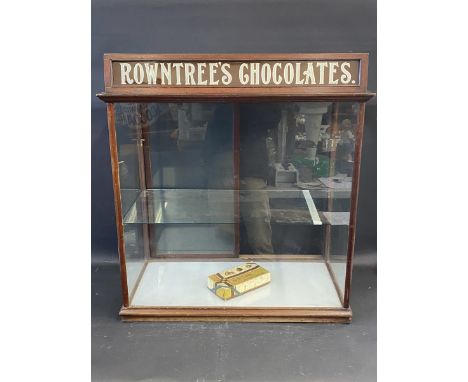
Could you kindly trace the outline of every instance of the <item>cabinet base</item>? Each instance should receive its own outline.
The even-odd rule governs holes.
[[[195,308],[180,307],[174,308],[136,308],[122,307],[119,314],[122,320],[130,322],[141,321],[185,321],[218,322],[222,321],[239,322],[299,322],[322,323],[350,323],[352,318],[352,312],[350,308],[248,308]]]

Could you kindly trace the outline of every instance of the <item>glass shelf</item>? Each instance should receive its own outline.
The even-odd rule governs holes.
[[[264,190],[241,190],[239,197],[236,190],[190,189],[151,189],[141,192],[135,193],[135,190],[122,190],[122,200],[126,200],[127,208],[124,208],[124,224],[235,224],[236,197],[240,203],[254,203],[260,193],[267,193],[270,205],[271,223],[276,224],[331,225],[349,225],[349,212],[331,211],[319,211],[316,205],[319,199],[326,199],[318,192],[327,190],[270,189]],[[344,193],[341,198],[346,199]]]
[[[153,224],[176,224],[180,223],[185,224],[195,223],[206,224],[234,224],[234,201],[235,193],[233,190],[179,189],[150,189],[140,193],[133,204],[128,210],[124,217],[124,224],[144,223]],[[145,211],[145,206],[147,206],[147,214]],[[122,194],[126,191],[122,189]]]
[[[327,224],[336,226],[339,225],[348,226],[349,224],[350,216],[350,212],[330,212],[326,211],[324,212],[319,212],[319,214],[323,223],[323,224]]]

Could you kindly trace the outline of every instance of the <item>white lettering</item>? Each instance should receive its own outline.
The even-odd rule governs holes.
[[[224,85],[226,85],[230,84],[232,80],[232,76],[229,70],[230,68],[230,64],[226,63],[225,63],[221,65],[221,70],[223,74],[222,78],[221,80]]]
[[[248,64],[244,63],[240,65],[239,70],[239,78],[240,82],[242,85],[246,85],[249,81],[249,77],[248,74],[244,74],[244,70],[248,68]]]
[[[308,63],[307,66],[307,68],[303,73],[305,76],[304,84],[309,84],[310,81],[310,84],[316,84],[316,82],[314,72],[313,63]]]
[[[130,78],[129,74],[130,76],[131,65],[127,63],[120,63],[121,71],[121,83],[122,85],[127,84],[133,84],[133,80],[131,79]]]
[[[261,80],[264,85],[269,84],[269,83],[271,79],[271,68],[269,64],[263,64],[261,70]]]
[[[296,75],[296,79],[295,84],[297,85],[301,85],[305,82],[303,81],[305,80],[301,79],[301,62],[300,64],[299,62],[295,64],[296,68],[295,75]]]
[[[217,72],[218,63],[209,63],[209,81],[210,85],[218,85],[219,81],[214,79]]]
[[[228,86],[232,84],[234,75],[240,78],[235,80],[237,86],[267,86],[296,85],[294,86],[321,85],[332,86],[354,84],[359,83],[359,78],[353,78],[354,62],[350,61],[327,61],[313,60],[309,62],[299,61],[286,62],[288,61],[272,62],[267,60],[258,62],[235,62],[235,69],[238,69],[237,73],[233,73],[231,67],[232,63],[219,61],[215,62],[156,62],[148,60],[140,62],[124,62],[114,63],[114,65],[120,64],[120,85],[138,85],[142,84],[176,86]]]
[[[174,63],[173,66],[175,68],[176,74],[176,83],[177,85],[181,85],[181,68],[183,67],[183,63]]]
[[[162,63],[160,64],[161,76],[161,83],[164,85],[170,85],[172,84],[171,77],[172,72],[171,69],[171,64],[169,63],[166,64]]]
[[[258,63],[251,63],[250,66],[250,84],[253,85],[259,85],[260,71],[260,64]]]
[[[284,68],[284,80],[286,84],[292,84],[292,83],[294,79],[294,69],[292,64],[291,63],[287,63]]]
[[[197,83],[199,85],[207,85],[207,80],[203,80],[203,76],[205,73],[206,63],[199,63],[197,64],[198,68]]]
[[[320,69],[320,77],[319,84],[324,84],[325,71],[325,67],[328,67],[328,63],[326,62],[317,62],[317,65]]]
[[[186,63],[185,66],[185,85],[196,85],[196,83],[194,77],[195,68],[194,64],[188,63]]]
[[[338,62],[330,62],[329,65],[329,84],[333,84],[334,85],[338,84],[338,79],[335,80],[334,78],[334,74],[336,73],[338,65]]]
[[[344,84],[348,84],[351,80],[351,73],[346,69],[351,67],[349,62],[343,62],[341,65],[341,70],[343,74],[341,76],[341,82]]]
[[[144,80],[144,71],[143,67],[141,63],[136,63],[134,67],[133,74],[134,79],[136,84],[142,84]]]
[[[281,75],[277,74],[278,67],[280,70],[282,66],[282,64],[281,63],[275,63],[273,66],[273,80],[274,84],[278,84],[277,85],[281,83],[282,79]]]
[[[145,63],[145,66],[147,81],[148,84],[156,84],[157,76],[157,63],[150,65],[149,63]]]

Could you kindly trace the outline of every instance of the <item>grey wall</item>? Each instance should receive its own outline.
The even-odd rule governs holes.
[[[322,0],[318,1],[290,0],[217,0],[173,0],[169,1],[145,0],[92,0],[92,92],[91,96],[92,118],[92,251],[95,259],[117,259],[117,247],[114,217],[113,195],[107,131],[105,105],[95,97],[96,93],[103,90],[103,78],[102,57],[104,53],[301,53],[328,52],[370,52],[369,89],[376,92],[376,0]],[[376,250],[376,99],[368,105],[366,112],[366,125],[362,161],[356,251],[360,253]]]

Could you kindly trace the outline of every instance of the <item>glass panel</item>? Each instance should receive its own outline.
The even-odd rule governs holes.
[[[231,104],[189,103],[122,103],[115,106],[116,131],[117,135],[123,218],[125,236],[129,293],[131,299],[143,275],[145,262],[160,258],[203,256],[229,257],[234,256],[235,248],[234,195],[233,184],[233,112]]]
[[[252,103],[239,105],[240,121],[240,214],[241,218],[240,237],[240,253],[245,256],[288,260],[315,261],[324,262],[342,300],[344,290],[352,177],[354,161],[354,139],[357,126],[358,105],[350,103],[290,102],[286,103]]]
[[[260,103],[159,103],[117,104],[115,109],[127,267],[131,306],[224,306],[271,307],[341,307],[344,293],[356,129],[358,125],[358,104],[312,102]],[[206,287],[208,276],[238,265],[251,260],[270,271],[272,281],[266,287],[225,302]]]
[[[232,189],[233,159],[232,155],[233,150],[232,106],[228,104],[203,104],[199,103],[169,104],[158,103],[146,105],[149,117],[148,126],[144,129],[145,149],[149,151],[149,165],[151,169],[147,182],[148,188],[163,189],[202,189],[206,188],[215,189]]]
[[[115,111],[115,125],[118,144],[119,171],[121,191],[122,213],[125,215],[130,208],[134,205],[140,194],[140,181],[138,151],[138,144],[137,127],[140,123],[138,106],[135,104],[116,104]],[[127,281],[129,293],[135,290],[138,278],[144,268],[145,258],[143,230],[141,226],[132,226],[124,225],[124,235],[127,275]]]

